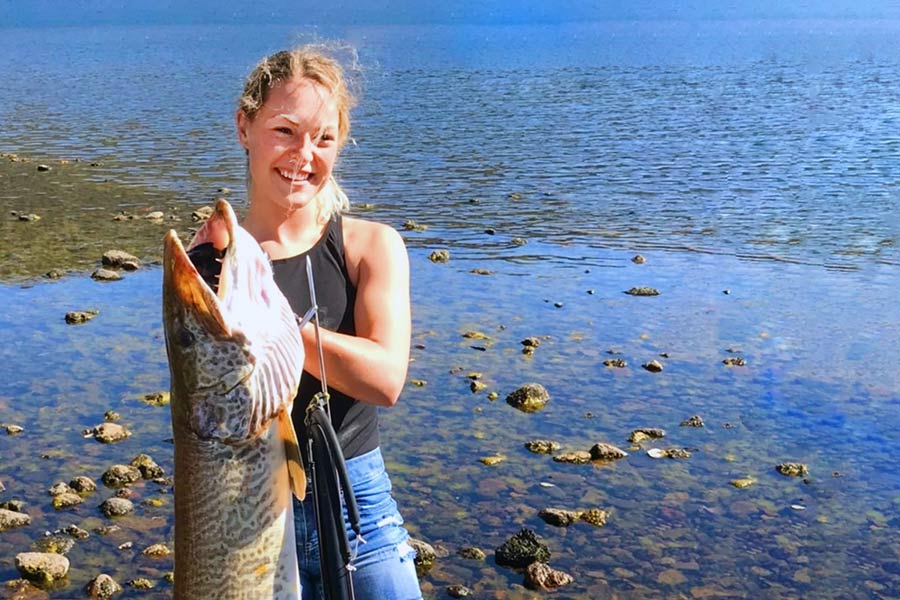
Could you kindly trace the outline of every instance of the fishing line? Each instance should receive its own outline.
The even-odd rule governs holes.
[[[313,396],[307,407],[304,422],[307,428],[309,461],[316,521],[319,532],[320,556],[320,567],[326,600],[352,600],[354,596],[352,573],[357,569],[353,564],[357,558],[360,544],[366,541],[362,538],[358,507],[337,436],[332,425],[318,310],[311,260],[306,256],[306,268],[311,306],[302,319],[297,317],[300,328],[310,321],[314,325],[320,373],[321,391]],[[346,507],[349,524],[355,535],[355,544],[351,552],[344,523],[342,504]]]

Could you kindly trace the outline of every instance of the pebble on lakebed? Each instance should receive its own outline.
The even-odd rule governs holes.
[[[535,562],[527,566],[525,577],[525,586],[531,589],[546,591],[552,591],[562,586],[572,583],[574,580],[572,576],[562,571],[553,569],[545,562]]]
[[[7,531],[12,529],[29,525],[31,522],[31,518],[28,514],[3,508],[0,508],[0,532]]]
[[[535,412],[543,408],[550,399],[549,393],[544,386],[538,383],[529,383],[510,393],[506,399],[507,404],[524,412],[530,413]]]
[[[422,578],[432,568],[437,557],[434,547],[426,542],[410,537],[408,540],[409,545],[415,550],[416,554],[414,561],[417,577]]]
[[[115,423],[105,422],[83,432],[83,437],[92,437],[99,442],[106,444],[118,442],[128,438],[133,434],[123,426]]]
[[[26,579],[44,584],[48,584],[66,577],[69,569],[69,560],[60,554],[36,552],[23,552],[15,556],[15,566]]]
[[[111,497],[104,501],[100,506],[101,512],[107,517],[123,516],[134,511],[134,505],[130,500],[116,497]]]
[[[101,573],[87,584],[85,591],[91,598],[106,599],[110,598],[124,589],[110,576]]]
[[[567,527],[577,522],[581,516],[581,512],[571,510],[555,508],[545,508],[540,511],[538,515],[543,521],[551,525],[559,527]]]
[[[112,466],[103,474],[102,479],[103,483],[107,486],[114,489],[121,488],[131,483],[141,480],[142,476],[141,472],[136,466],[118,464]]]

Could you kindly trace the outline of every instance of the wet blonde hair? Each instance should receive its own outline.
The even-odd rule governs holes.
[[[239,110],[251,121],[269,98],[271,90],[278,84],[295,79],[308,79],[320,85],[329,92],[337,105],[338,115],[338,133],[337,140],[339,152],[349,138],[350,124],[350,110],[355,104],[355,98],[348,86],[342,66],[325,45],[313,44],[277,52],[261,60],[246,79],[242,95],[239,100]],[[323,221],[349,209],[349,201],[346,195],[332,175],[316,197],[318,218]]]

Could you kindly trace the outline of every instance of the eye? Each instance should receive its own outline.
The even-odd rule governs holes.
[[[179,331],[177,336],[179,344],[183,347],[188,347],[192,345],[195,341],[195,336],[191,331],[186,328],[182,327]]]
[[[290,135],[292,134],[292,130],[290,128],[286,127],[276,127],[275,130],[278,133],[285,135]]]

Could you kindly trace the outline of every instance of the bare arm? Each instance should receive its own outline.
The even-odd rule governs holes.
[[[348,335],[322,329],[321,334],[327,381],[329,386],[361,401],[381,406],[394,406],[404,385],[408,367],[411,330],[411,318],[409,294],[409,264],[405,245],[397,232],[385,225],[361,221],[351,222],[346,220],[345,252],[351,279],[355,276],[357,293],[354,311],[356,335]],[[320,379],[320,372],[314,327],[309,323],[302,331],[306,355],[304,369]]]

